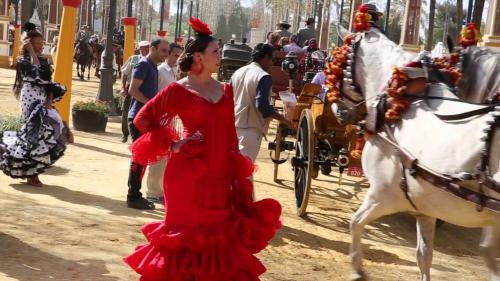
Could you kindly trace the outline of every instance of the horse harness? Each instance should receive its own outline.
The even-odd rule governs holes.
[[[442,115],[434,113],[434,115],[444,121],[460,120],[485,114],[490,114],[494,118],[486,122],[488,127],[483,130],[484,134],[481,140],[484,144],[476,174],[464,173],[459,173],[455,175],[448,175],[437,172],[419,163],[417,158],[397,143],[390,127],[384,120],[384,114],[388,107],[386,94],[377,95],[373,103],[368,106],[363,106],[367,99],[359,100],[362,95],[359,87],[355,81],[354,60],[361,38],[357,36],[352,47],[348,62],[347,78],[340,83],[348,85],[341,87],[349,94],[341,96],[356,104],[354,108],[358,114],[363,116],[360,126],[363,130],[378,137],[395,149],[401,161],[401,168],[402,174],[400,187],[413,208],[418,211],[417,207],[409,195],[407,179],[407,173],[414,178],[418,177],[457,197],[476,204],[476,210],[481,211],[486,208],[500,214],[500,200],[486,195],[485,188],[490,189],[500,194],[500,183],[495,181],[492,176],[489,165],[490,155],[495,130],[500,127],[500,104],[496,103],[474,110],[452,115]],[[404,95],[407,97],[424,100],[438,99],[458,102],[471,103],[462,100],[443,97]],[[478,192],[463,186],[465,181],[474,181],[478,186]],[[362,110],[366,108],[366,113]]]
[[[489,165],[490,155],[495,130],[500,127],[500,104],[486,106],[482,108],[452,115],[447,115],[433,114],[437,117],[445,121],[462,120],[468,118],[485,114],[492,116],[492,119],[487,121],[487,128],[483,130],[484,134],[481,140],[484,144],[484,148],[482,149],[480,161],[475,174],[465,173],[459,173],[455,175],[448,175],[437,172],[419,163],[417,158],[398,144],[389,125],[384,120],[384,113],[386,110],[387,104],[385,95],[379,95],[372,105],[368,106],[368,111],[365,119],[362,123],[362,127],[368,132],[380,138],[381,140],[390,145],[395,149],[401,161],[401,168],[402,174],[400,186],[406,197],[414,209],[418,211],[417,207],[410,197],[408,192],[407,173],[414,178],[419,177],[429,182],[443,190],[452,194],[459,198],[475,203],[479,212],[485,208],[489,209],[500,214],[500,200],[489,196],[485,194],[485,187],[500,194],[500,183],[495,181],[492,176]],[[417,99],[439,99],[450,100],[458,102],[466,102],[456,99],[427,96],[421,96],[405,95]],[[478,192],[463,186],[466,181],[472,181],[478,184]]]

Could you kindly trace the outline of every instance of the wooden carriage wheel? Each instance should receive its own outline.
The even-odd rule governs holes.
[[[315,142],[314,133],[314,127],[312,115],[310,109],[304,109],[299,120],[296,142],[296,154],[293,161],[295,181],[294,182],[294,188],[296,201],[297,213],[301,217],[305,215],[308,201],[312,178],[313,171]]]

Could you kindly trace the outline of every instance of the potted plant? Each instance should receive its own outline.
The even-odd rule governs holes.
[[[13,116],[9,115],[0,115],[0,137],[2,136],[3,132],[12,131],[19,131],[24,123],[24,120],[20,117]]]
[[[109,105],[105,102],[97,101],[80,101],[75,103],[72,108],[72,114],[73,126],[75,130],[83,131],[88,132],[105,132],[106,125],[108,120]]]

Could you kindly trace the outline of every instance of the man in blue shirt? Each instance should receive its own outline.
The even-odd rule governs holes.
[[[158,91],[158,74],[157,65],[163,62],[166,58],[168,54],[169,48],[168,42],[163,39],[153,39],[150,44],[150,50],[148,56],[141,58],[134,68],[129,93],[132,98],[128,118],[129,131],[133,142],[141,136],[140,131],[134,126],[133,121],[135,117],[144,104],[154,97]],[[143,172],[145,167],[131,161],[128,182],[127,206],[131,208],[142,209],[154,209],[155,205],[143,197],[140,191],[142,183]]]

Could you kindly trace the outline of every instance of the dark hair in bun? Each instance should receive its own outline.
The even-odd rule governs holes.
[[[36,25],[30,22],[28,22],[24,24],[22,28],[23,34],[23,40],[26,39],[33,39],[39,37],[43,37],[42,33],[37,29]]]
[[[43,38],[43,36],[41,32],[37,29],[36,25],[30,22],[26,22],[22,27],[23,35],[22,33],[21,40],[23,41],[27,39],[32,40],[36,38]],[[25,51],[21,45],[21,54],[26,54]]]
[[[204,52],[212,41],[216,41],[217,39],[209,35],[205,35],[197,34],[194,39],[189,41],[186,46],[184,51],[178,59],[178,63],[179,67],[182,72],[188,72],[191,68],[193,64],[193,57],[196,52]]]
[[[273,48],[271,45],[263,43],[260,43],[256,45],[252,51],[251,57],[253,62],[257,62],[267,57],[267,58],[271,58],[273,55]]]

